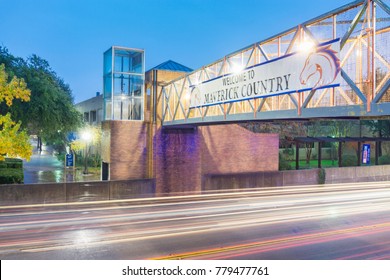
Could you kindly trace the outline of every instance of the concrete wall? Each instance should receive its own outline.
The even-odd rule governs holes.
[[[0,185],[0,205],[36,204],[87,201],[122,199],[161,196],[166,194],[167,190],[163,189],[157,190],[153,179],[143,179],[139,180],[108,181],[98,182],[63,183],[43,184],[19,185]],[[228,174],[207,174],[202,177],[201,187],[196,193],[200,194],[204,191],[228,189],[238,189],[283,186],[306,185],[313,185],[318,184],[319,169],[312,169],[308,170],[297,170],[277,172],[260,172]],[[330,168],[325,169],[326,175],[325,183],[346,183],[390,180],[390,165],[385,165],[381,166]],[[176,189],[168,189],[172,194]],[[183,181],[185,181],[185,176],[181,176]],[[189,189],[187,192],[193,194]]]
[[[203,190],[205,191],[227,189],[235,189],[256,188],[280,186],[307,185],[318,184],[318,169],[311,169],[309,170],[290,171],[274,172],[248,173],[228,174],[209,174],[204,176],[203,181]]]
[[[55,203],[71,202],[90,201],[121,199],[148,197],[154,197],[156,192],[154,180],[148,179],[141,180],[111,181],[86,182],[64,183],[42,184],[14,185],[0,185],[0,205],[36,204]]]
[[[319,169],[309,169],[307,170],[296,170],[276,172],[239,173],[235,174],[208,174],[203,177],[203,190],[235,189],[248,188],[256,188],[278,186],[311,185],[319,183]],[[369,182],[372,181],[385,181],[390,180],[390,165],[384,165],[380,166],[363,166],[357,167],[327,168],[325,169],[325,184],[340,183]]]
[[[385,181],[390,180],[390,165],[381,165],[377,166],[366,166],[354,167],[332,168],[325,168],[326,174],[326,183],[335,183],[356,182],[379,181]]]

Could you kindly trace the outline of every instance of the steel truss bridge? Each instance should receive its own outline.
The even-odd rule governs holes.
[[[301,24],[277,35],[249,46],[226,56],[219,60],[192,72],[165,85],[161,88],[160,97],[162,101],[162,122],[164,126],[200,125],[204,124],[262,120],[304,119],[319,118],[358,118],[386,116],[390,115],[390,11],[388,0],[362,0],[351,3]],[[233,73],[235,65],[240,65],[246,68],[278,58],[296,52],[302,43],[309,41],[318,44],[340,38],[340,48],[341,80],[339,87],[317,89],[274,96],[253,98],[241,101],[227,102],[210,106],[200,106],[190,109],[190,102],[189,93],[192,86]]]

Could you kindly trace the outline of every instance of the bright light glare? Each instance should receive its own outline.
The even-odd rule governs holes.
[[[200,83],[199,79],[197,78],[193,81],[192,85],[195,86],[199,85]]]
[[[302,52],[308,53],[313,51],[315,46],[315,44],[311,41],[304,41],[299,44],[299,50]]]
[[[232,63],[232,65],[231,69],[233,73],[237,74],[241,72],[244,68],[244,66],[239,64]]]
[[[90,131],[86,130],[87,131],[83,131],[81,134],[81,137],[83,140],[88,142],[89,141],[92,139],[92,133]]]

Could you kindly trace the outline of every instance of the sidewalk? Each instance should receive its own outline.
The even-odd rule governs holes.
[[[72,169],[65,169],[63,162],[59,161],[55,155],[52,147],[43,145],[42,152],[38,152],[36,146],[37,144],[35,140],[31,140],[30,142],[33,147],[33,154],[30,159],[30,161],[23,160],[24,182],[25,184],[40,183],[54,183],[78,181],[93,181],[100,180],[100,175],[96,174],[87,175],[83,175],[81,170],[77,170],[73,171]]]

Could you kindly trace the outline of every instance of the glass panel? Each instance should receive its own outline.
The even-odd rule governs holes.
[[[105,108],[104,115],[104,119],[107,120],[111,120],[111,113],[112,115],[111,106],[111,99],[105,99],[104,105],[105,103],[104,110]]]
[[[143,64],[142,53],[138,52],[139,53],[134,53],[134,54],[131,61],[131,69],[130,67],[131,72],[136,73],[142,73],[144,72],[143,68]]]
[[[124,74],[115,74],[114,77],[114,94],[117,95],[137,96],[141,96],[143,92],[143,88],[144,80],[142,77]]]
[[[130,119],[135,120],[142,120],[142,109],[143,99],[139,98],[133,98],[130,110]]]
[[[104,98],[108,98],[111,97],[111,75],[108,75],[104,77]]]
[[[114,68],[115,72],[139,73],[143,73],[143,69],[142,52],[140,52],[132,50],[128,50],[116,49],[115,51]]]
[[[112,48],[111,48],[105,52],[104,55],[104,75],[112,72]]]

